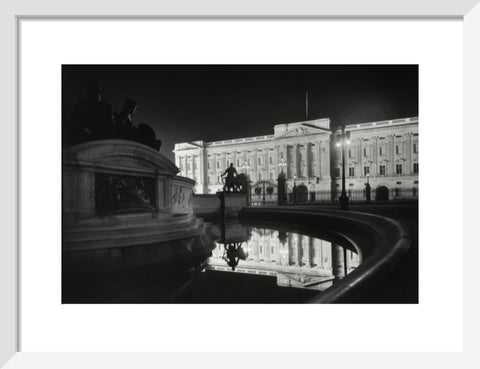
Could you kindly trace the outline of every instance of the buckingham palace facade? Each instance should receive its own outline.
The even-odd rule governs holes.
[[[282,172],[287,176],[287,193],[292,193],[294,187],[305,192],[307,201],[335,201],[338,197],[341,187],[342,147],[344,148],[345,162],[346,192],[352,200],[361,200],[365,195],[365,187],[367,182],[372,186],[372,199],[383,200],[403,198],[417,198],[418,192],[418,117],[407,118],[345,125],[345,132],[348,138],[347,144],[339,147],[338,143],[339,131],[332,131],[329,118],[275,125],[272,135],[230,139],[212,142],[197,141],[174,144],[175,162],[180,170],[180,175],[196,180],[195,190],[196,194],[212,194],[222,190],[223,185],[221,175],[232,162],[238,173],[246,173],[250,179],[253,198],[267,195],[267,199],[275,199],[278,175]]]

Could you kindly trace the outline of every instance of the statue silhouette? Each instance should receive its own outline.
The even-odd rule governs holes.
[[[76,144],[92,140],[114,138],[116,135],[111,105],[102,101],[101,88],[96,82],[91,82],[86,85],[87,99],[79,101],[75,106],[69,120],[63,127],[64,131],[63,137],[64,139],[64,144]]]

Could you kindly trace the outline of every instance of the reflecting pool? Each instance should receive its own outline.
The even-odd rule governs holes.
[[[281,225],[263,226],[242,224],[237,221],[212,223],[204,236],[196,239],[185,239],[167,243],[78,252],[63,255],[62,303],[303,303],[340,280],[357,268],[362,261],[362,255],[358,248],[338,236],[326,233],[320,237],[316,234],[288,230]]]

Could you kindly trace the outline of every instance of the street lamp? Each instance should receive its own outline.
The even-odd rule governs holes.
[[[346,135],[345,130],[344,124],[341,129],[340,140],[336,142],[336,146],[341,148],[342,156],[342,187],[341,196],[339,197],[340,207],[343,210],[348,210],[349,199],[346,193],[345,184],[345,146],[350,144],[349,135],[349,131]]]
[[[283,205],[286,203],[287,199],[286,180],[286,176],[284,172],[284,168],[288,165],[282,157],[277,165],[280,169],[280,172],[277,179],[278,184],[277,189],[277,204],[279,205]]]
[[[371,187],[369,183],[369,178],[370,174],[368,172],[367,175],[367,182],[365,186],[366,186],[366,201],[368,205],[371,201]]]

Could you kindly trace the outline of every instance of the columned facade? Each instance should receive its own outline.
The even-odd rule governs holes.
[[[273,135],[231,139],[212,142],[195,141],[175,144],[175,161],[180,170],[180,175],[196,180],[195,193],[200,194],[215,193],[223,188],[221,176],[231,162],[236,168],[238,173],[246,173],[252,182],[252,195],[269,187],[269,197],[275,201],[276,189],[276,180],[282,170],[287,176],[287,193],[292,193],[294,184],[307,187],[309,201],[335,200],[341,187],[341,151],[336,145],[337,132],[331,131],[329,118],[315,120],[275,125]],[[345,151],[346,191],[352,200],[361,200],[364,196],[366,181],[372,186],[372,199],[387,197],[385,200],[418,196],[418,117],[346,125],[345,131],[351,137]]]

